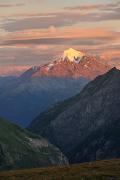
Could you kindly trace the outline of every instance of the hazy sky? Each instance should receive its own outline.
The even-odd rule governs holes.
[[[35,65],[39,65],[48,61],[51,60],[54,55],[61,54],[63,50],[70,47],[75,48],[79,50],[83,50],[93,54],[99,54],[103,57],[105,57],[108,59],[112,58],[114,62],[119,62],[120,52],[120,0],[54,0],[0,0],[0,74],[12,73],[14,71],[23,71],[30,66]]]

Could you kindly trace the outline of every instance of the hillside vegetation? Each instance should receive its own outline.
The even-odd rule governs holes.
[[[41,168],[30,169],[13,171],[3,172],[0,173],[0,180],[42,180],[78,180],[76,179],[83,180],[119,180],[120,178],[120,159],[113,159],[115,160],[98,161],[96,162],[86,163],[75,165],[59,167]]]
[[[59,149],[48,142],[48,141],[41,137],[36,135],[32,134],[16,125],[13,124],[1,118],[0,119],[0,170],[16,169],[23,168],[43,167],[47,166],[56,165],[62,165],[67,163],[66,159]]]

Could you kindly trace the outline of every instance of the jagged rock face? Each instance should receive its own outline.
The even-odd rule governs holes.
[[[102,127],[92,133],[81,143],[74,149],[69,153],[69,158],[71,163],[83,162],[87,161],[91,161],[103,159],[119,158],[120,156],[120,119],[116,119],[115,121],[106,125],[100,126]]]
[[[42,135],[47,138],[53,143],[60,147],[64,153],[66,153],[69,158],[71,162],[80,162],[93,160],[105,158],[112,158],[120,156],[119,150],[120,146],[120,134],[115,132],[119,132],[118,128],[120,116],[120,71],[114,68],[106,74],[98,77],[87,85],[80,94],[69,100],[45,112],[39,116],[33,121],[29,127],[32,131]],[[107,155],[107,150],[110,152]],[[109,138],[109,133],[111,135]]]
[[[29,132],[24,130],[19,127],[8,122],[7,121],[0,118],[0,170],[10,169],[25,168],[40,167],[54,165],[59,165],[68,164],[68,162],[66,158],[61,152],[58,148],[52,145],[46,140],[43,138],[39,136],[39,137],[30,133]]]

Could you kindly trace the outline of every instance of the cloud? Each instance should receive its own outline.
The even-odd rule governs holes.
[[[29,66],[20,66],[10,65],[12,66],[8,65],[10,66],[7,65],[5,66],[0,66],[0,76],[16,75],[19,75],[25,71],[31,67]]]
[[[18,3],[14,4],[0,4],[0,8],[4,8],[17,7],[24,6],[26,4],[22,3]]]
[[[96,38],[90,39],[86,39],[80,38],[82,39],[78,38],[80,39],[76,38],[43,38],[39,39],[35,39],[21,40],[11,40],[7,42],[6,42],[3,44],[8,46],[11,45],[27,44],[35,44],[35,45],[37,44],[41,45],[39,44],[43,45],[42,44],[46,45],[44,44],[51,45],[62,45],[60,44],[65,45],[67,44],[76,45],[74,44],[79,45],[77,44],[82,45],[97,45],[105,43],[105,39],[104,37],[103,41],[100,39],[94,39]]]
[[[7,46],[18,45],[16,46],[23,45],[28,45],[32,44],[43,45],[61,45],[65,44],[82,45],[98,45],[106,43],[116,42],[119,40],[120,34],[119,32],[109,31],[106,30],[101,28],[86,28],[88,29],[80,28],[60,28],[56,28],[53,26],[51,26],[51,27],[47,29],[33,30],[27,30],[19,32],[13,33],[9,33],[8,36],[5,37],[3,42],[1,45]]]
[[[1,68],[7,66],[11,66],[11,67],[16,65],[17,66],[30,66],[43,64],[49,60],[51,60],[53,56],[56,51],[55,47],[47,46],[45,48],[45,45],[32,45],[28,46],[23,45],[19,46],[1,46],[0,49],[0,66]]]
[[[112,51],[107,50],[102,52],[101,54],[101,58],[102,57],[105,59],[109,59],[107,60],[111,59],[115,58],[117,58],[115,57],[120,58],[120,50],[118,49],[113,50],[115,49],[110,50]],[[119,62],[120,64],[120,60],[119,58]]]
[[[47,28],[51,26],[58,27],[62,27],[76,25],[77,23],[84,22],[96,22],[112,20],[119,20],[120,18],[120,9],[119,7],[114,11],[108,11],[110,12],[105,11],[101,12],[101,11],[96,12],[96,11],[89,12],[73,11],[64,11],[53,13],[46,13],[38,14],[38,13],[31,15],[29,13],[28,17],[25,17],[11,19],[8,22],[9,18],[8,17],[7,22],[4,21],[1,26],[4,29],[7,31],[13,32],[14,31],[19,31],[27,29],[34,29]],[[25,15],[27,16],[27,14]]]
[[[67,7],[63,8],[66,10],[71,10],[69,11],[73,10],[77,10],[86,11],[87,9],[87,11],[91,10],[95,10],[108,11],[115,11],[120,5],[120,1],[116,1],[118,2],[110,3],[106,3],[108,4],[102,3],[104,4],[97,4],[99,3],[95,4],[90,4],[77,6]]]
[[[35,38],[37,39],[41,37],[59,37],[70,37],[72,38],[79,37],[87,38],[92,37],[90,38],[96,37],[117,36],[115,37],[119,36],[119,32],[109,31],[101,27],[95,28],[90,28],[74,27],[56,28],[53,26],[50,27],[46,29],[32,29],[21,31],[17,31],[13,33],[8,33],[7,38],[8,39],[31,39]]]

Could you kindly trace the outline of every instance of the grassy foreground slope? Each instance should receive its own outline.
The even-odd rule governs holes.
[[[119,180],[120,178],[120,159],[116,159],[112,160],[99,161],[88,163],[84,163],[79,165],[75,165],[59,167],[40,168],[35,168],[35,169],[11,171],[3,172],[0,173],[0,180],[42,180],[78,180],[76,179],[83,180]]]

